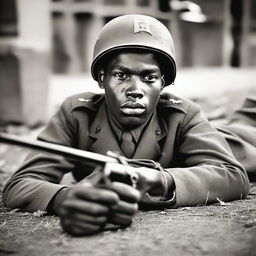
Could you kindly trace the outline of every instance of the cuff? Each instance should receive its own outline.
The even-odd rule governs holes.
[[[176,196],[175,185],[174,180],[171,174],[167,171],[163,169],[161,171],[160,169],[162,179],[163,189],[163,195],[161,196],[154,196],[150,195],[147,193],[143,196],[142,201],[142,205],[147,206],[158,207],[167,207],[174,206],[176,203]]]
[[[47,207],[47,212],[58,215],[60,207],[63,201],[66,197],[66,195],[68,191],[68,187],[63,187],[55,194],[49,203]]]

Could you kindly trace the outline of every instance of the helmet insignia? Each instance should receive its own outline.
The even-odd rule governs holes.
[[[149,23],[145,20],[140,18],[136,18],[135,16],[134,21],[134,33],[146,32],[147,33],[151,35],[152,35],[151,27]]]
[[[92,102],[93,100],[94,99],[90,99],[78,98],[78,101],[83,102]]]

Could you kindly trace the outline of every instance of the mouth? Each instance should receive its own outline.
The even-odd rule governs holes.
[[[143,114],[146,110],[146,108],[144,104],[137,102],[128,101],[124,103],[123,103],[120,108],[120,109],[123,114],[130,115],[139,115]]]

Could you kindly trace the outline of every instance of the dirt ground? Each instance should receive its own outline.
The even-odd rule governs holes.
[[[251,183],[251,191],[246,200],[240,200],[226,203],[222,202],[212,205],[174,209],[169,209],[162,211],[156,211],[138,212],[131,226],[125,229],[119,229],[114,226],[108,226],[104,232],[90,237],[75,238],[63,233],[59,225],[58,217],[45,215],[41,212],[30,213],[22,212],[17,209],[13,210],[5,208],[0,200],[0,255],[20,255],[25,256],[50,255],[70,255],[74,256],[89,255],[120,255],[124,256],[137,255],[143,256],[158,255],[194,255],[198,256],[205,255],[241,256],[256,255],[256,183]],[[0,190],[8,177],[25,156],[26,150],[17,147],[0,144]],[[200,102],[204,110],[212,117],[218,116],[223,117],[234,101],[221,98],[212,100],[206,99]],[[25,129],[21,132],[29,132]]]
[[[160,211],[156,211],[138,212],[134,219],[132,226],[126,229],[118,229],[114,226],[110,226],[102,233],[89,237],[75,238],[63,233],[59,225],[59,221],[57,217],[43,215],[41,212],[29,213],[6,209],[1,203],[0,210],[0,255],[20,255],[25,256],[50,255],[70,255],[74,256],[89,255],[103,256],[108,255],[138,255],[142,256],[157,255],[221,255],[225,256],[230,255],[235,256],[256,255],[256,185],[254,184],[247,199],[243,200],[226,203],[221,202],[210,206],[190,207]]]

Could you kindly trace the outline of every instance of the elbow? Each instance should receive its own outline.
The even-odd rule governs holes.
[[[25,209],[27,204],[27,201],[25,197],[24,198],[22,197],[23,193],[22,191],[23,189],[19,187],[19,182],[15,182],[14,181],[10,182],[7,182],[4,187],[2,193],[2,201],[5,207],[13,209],[17,208],[26,210]]]
[[[5,207],[14,209],[15,208],[19,208],[17,204],[16,206],[17,202],[18,201],[12,200],[11,201],[10,195],[7,190],[5,191],[3,191],[2,194],[2,200],[3,204]]]
[[[18,200],[13,199],[13,194],[12,190],[9,186],[5,185],[2,192],[2,201],[5,207],[12,208],[12,209],[17,208],[19,208]]]
[[[245,170],[242,166],[240,166],[236,168],[231,168],[231,171],[229,177],[230,182],[232,185],[233,189],[233,195],[236,195],[236,198],[233,199],[245,199],[247,196],[249,192],[250,188],[250,184],[248,176]],[[230,166],[228,169],[229,169],[230,172]]]
[[[249,179],[247,173],[243,167],[241,167],[240,170],[239,174],[239,178],[241,186],[241,191],[242,189],[241,195],[241,199],[245,199],[247,196],[249,192],[250,188],[250,184]]]
[[[249,193],[250,189],[250,185],[249,180],[247,174],[245,174],[243,179],[242,180],[242,189],[243,187],[241,194],[241,199],[245,199]]]

